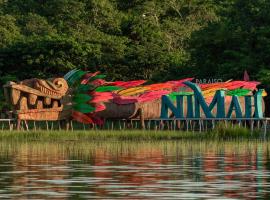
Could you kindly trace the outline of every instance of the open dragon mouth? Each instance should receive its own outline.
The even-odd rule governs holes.
[[[68,85],[64,79],[60,78],[53,79],[44,80],[40,79],[29,79],[18,83],[12,82],[8,82],[4,87],[4,94],[6,99],[8,103],[13,106],[13,110],[16,115],[18,115],[18,119],[29,120],[58,120],[66,118],[70,113],[64,110],[63,107],[62,99],[66,94],[68,90]]]

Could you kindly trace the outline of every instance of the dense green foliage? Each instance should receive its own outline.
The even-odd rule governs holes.
[[[250,73],[252,79],[259,79],[265,83],[270,83],[269,72],[270,74],[270,59],[269,55],[270,45],[270,1],[264,0],[237,0],[233,1],[223,1],[227,4],[221,4],[221,8],[219,11],[220,20],[218,22],[212,23],[197,32],[195,32],[190,42],[191,52],[191,61],[195,74],[203,77],[208,76],[220,77],[224,79],[237,78],[242,78],[244,69]]]
[[[242,79],[245,68],[250,74],[252,79],[259,79],[266,83],[270,83],[270,11],[270,1],[264,0],[153,0],[146,1],[140,0],[6,0],[0,0],[0,83],[3,84],[6,80],[21,79],[32,77],[46,77],[62,75],[72,68],[82,68],[92,71],[99,70],[106,73],[111,80],[149,79],[153,81],[162,81],[166,79],[172,79],[195,76],[201,78]]]

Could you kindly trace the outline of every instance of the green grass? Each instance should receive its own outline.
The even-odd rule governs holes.
[[[194,132],[176,131],[172,131],[134,130],[104,130],[70,131],[0,131],[0,140],[25,141],[82,141],[105,140],[130,140],[134,141],[151,140],[223,140],[262,139],[266,139],[270,138],[267,133],[265,138],[264,138],[264,134],[260,131],[256,129],[252,134],[249,129],[234,127],[223,128],[225,126],[219,126],[214,129],[208,132]]]

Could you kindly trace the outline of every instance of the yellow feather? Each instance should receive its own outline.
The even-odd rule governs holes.
[[[146,87],[135,87],[133,88],[125,89],[118,92],[119,95],[124,96],[129,96],[138,94],[148,90],[148,88]]]

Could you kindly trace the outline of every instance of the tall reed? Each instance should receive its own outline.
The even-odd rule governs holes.
[[[269,139],[269,134],[264,135],[260,130],[256,130],[252,132],[249,129],[237,127],[226,127],[226,129],[223,125],[219,125],[214,129],[207,132],[197,132],[175,131],[164,131],[142,130],[107,130],[73,131],[0,131],[0,140],[23,141],[82,141],[105,140],[133,140],[138,141],[147,140],[230,140],[247,139],[245,140],[254,139]]]

